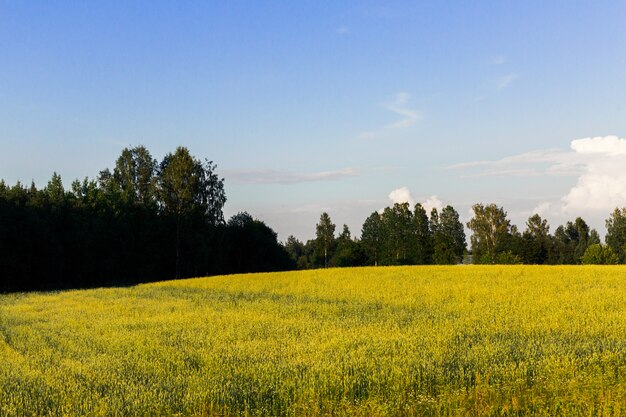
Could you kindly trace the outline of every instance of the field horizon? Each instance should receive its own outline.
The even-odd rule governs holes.
[[[187,415],[192,416],[247,415],[299,416],[304,415],[592,415],[615,416],[626,414],[626,274],[623,266],[461,266],[366,267],[218,276],[159,282],[128,287],[0,295],[0,415]]]

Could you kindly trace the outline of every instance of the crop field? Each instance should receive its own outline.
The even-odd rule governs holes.
[[[485,416],[552,415],[575,416],[626,416],[626,267],[453,266],[447,267],[392,267],[340,269],[214,277],[156,283],[132,287],[44,293],[0,295],[0,416],[77,416],[186,415],[193,416],[247,415],[252,416],[398,415]]]

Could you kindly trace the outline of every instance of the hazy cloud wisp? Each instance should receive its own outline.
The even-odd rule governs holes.
[[[502,90],[506,88],[515,80],[519,77],[519,74],[513,73],[511,73],[500,77],[496,79],[496,86],[498,90]]]
[[[585,214],[589,213],[599,215],[608,213],[616,207],[626,207],[626,139],[615,136],[606,136],[602,137],[588,137],[571,141],[569,151],[552,149],[529,152],[492,161],[477,161],[453,165],[451,168],[465,171],[473,171],[473,176],[572,176],[577,177],[576,183],[559,200],[540,202],[533,211],[543,215],[552,215],[560,217]]]
[[[310,173],[300,173],[285,171],[265,169],[253,170],[227,170],[223,171],[225,178],[236,183],[249,184],[293,184],[307,182],[334,181],[359,175],[359,171],[353,168],[345,168],[339,170]]]
[[[359,134],[358,137],[362,139],[368,139],[377,137],[386,132],[408,128],[414,125],[421,117],[421,113],[417,110],[409,108],[408,103],[410,99],[410,94],[406,92],[399,92],[394,95],[394,99],[390,102],[383,103],[383,106],[388,110],[403,117],[399,120],[387,125],[376,131],[366,131]]]

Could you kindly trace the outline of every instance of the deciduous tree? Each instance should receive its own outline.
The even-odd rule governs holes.
[[[117,160],[113,173],[113,180],[126,200],[132,203],[137,203],[145,205],[152,204],[155,200],[156,195],[155,184],[155,175],[157,167],[156,160],[153,159],[149,151],[143,146],[138,146],[133,148],[125,148]]]
[[[506,244],[511,232],[511,225],[503,208],[493,204],[486,205],[480,204],[473,205],[474,217],[467,224],[468,228],[472,230],[471,245],[475,263],[496,263],[496,258],[498,253],[506,249]]]
[[[622,264],[626,261],[626,207],[622,208],[615,208],[606,221],[607,234],[605,239],[607,244],[618,256]]]
[[[176,232],[176,277],[180,277],[181,241],[181,230],[186,227],[194,214],[200,214],[205,221],[214,225],[223,221],[223,214],[222,209],[226,199],[223,186],[223,179],[219,179],[214,172],[215,166],[210,162],[203,163],[193,157],[185,147],[178,147],[175,153],[170,153],[165,156],[159,167],[157,178],[157,190],[158,200],[163,210],[174,217]]]
[[[581,264],[599,264],[604,265],[619,264],[619,258],[611,248],[610,246],[597,243],[593,243],[585,251],[581,259]]]

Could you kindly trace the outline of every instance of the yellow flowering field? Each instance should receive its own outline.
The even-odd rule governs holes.
[[[567,416],[626,416],[626,266],[416,266],[355,268],[225,276],[163,282],[132,287],[43,293],[0,295],[0,416],[116,416],[151,415],[217,416],[226,415],[263,416],[466,416],[562,415]]]

